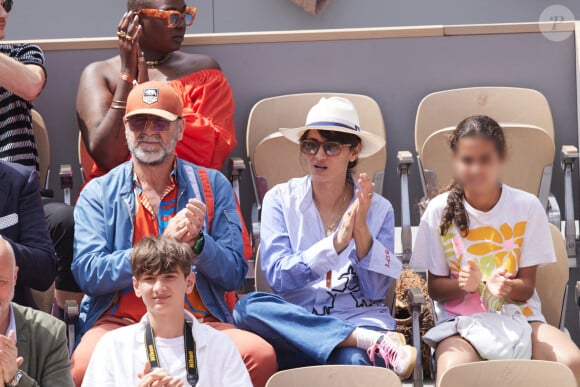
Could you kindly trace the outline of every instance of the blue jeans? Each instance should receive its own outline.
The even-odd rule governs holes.
[[[320,316],[312,314],[302,307],[288,302],[278,296],[269,293],[255,292],[247,295],[238,302],[233,313],[235,324],[238,328],[253,332],[265,339],[273,346],[277,354],[279,369],[286,369],[323,364],[339,364],[372,365],[365,351],[354,347],[335,348],[341,343],[352,333],[356,326],[331,316]],[[375,327],[364,327],[368,329],[383,330]]]

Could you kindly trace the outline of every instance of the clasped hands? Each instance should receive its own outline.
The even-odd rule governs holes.
[[[494,296],[501,299],[507,299],[512,289],[512,275],[506,272],[505,268],[501,267],[494,270],[489,278],[486,282],[486,286],[489,292]],[[461,267],[458,279],[459,288],[468,293],[472,293],[477,291],[482,280],[482,275],[479,268],[472,258],[467,260],[467,265]]]
[[[184,387],[183,382],[178,378],[170,376],[164,369],[160,368],[156,368],[152,370],[150,363],[147,363],[144,370],[138,374],[140,381],[137,387]]]
[[[355,193],[356,199],[349,207],[343,215],[340,226],[334,237],[334,247],[337,253],[341,253],[349,244],[352,239],[355,239],[355,243],[362,245],[365,239],[370,249],[371,237],[370,232],[368,228],[366,219],[372,200],[374,184],[370,178],[366,173],[361,173],[357,182],[359,186]]]
[[[15,334],[13,330],[10,330],[8,336],[0,335],[0,373],[3,383],[1,384],[8,384],[13,380],[18,369],[22,364],[24,360],[22,357],[18,357],[18,353],[16,343]]]
[[[205,221],[206,211],[206,207],[204,203],[197,199],[190,199],[186,207],[179,211],[169,222],[163,234],[174,238],[181,242],[193,247],[197,241]]]

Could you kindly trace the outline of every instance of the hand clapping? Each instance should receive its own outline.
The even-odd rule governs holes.
[[[198,239],[200,231],[202,230],[205,219],[206,211],[206,207],[204,203],[197,199],[190,199],[186,207],[177,213],[174,218],[171,219],[163,234],[169,236],[173,237],[179,241],[193,247]]]
[[[461,267],[459,274],[458,280],[459,284],[459,288],[468,293],[472,293],[478,290],[482,277],[481,271],[473,259],[467,259],[467,265]]]
[[[164,369],[160,368],[156,368],[152,370],[150,363],[146,363],[144,371],[138,374],[140,381],[137,387],[184,387],[183,383],[180,379],[170,376]]]
[[[15,337],[15,333],[12,329],[7,336],[0,335],[0,370],[3,382],[3,384],[8,384],[13,380],[18,369],[22,364],[24,360],[22,357],[18,357]]]
[[[490,277],[487,282],[487,288],[491,294],[498,298],[507,298],[510,293],[512,289],[512,280],[510,274],[506,272],[505,268],[501,267],[494,271]]]

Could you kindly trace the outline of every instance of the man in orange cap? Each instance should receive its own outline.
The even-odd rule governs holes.
[[[81,307],[81,331],[84,335],[72,357],[74,383],[80,385],[93,350],[99,340],[106,332],[140,321],[146,311],[146,307],[133,290],[130,257],[133,246],[146,236],[163,235],[172,237],[191,248],[195,256],[192,267],[196,280],[196,287],[185,298],[184,307],[200,321],[226,333],[237,346],[248,369],[254,385],[262,387],[277,368],[275,354],[271,346],[255,334],[235,329],[231,312],[225,302],[224,293],[239,288],[247,272],[247,265],[242,253],[241,223],[237,213],[234,195],[227,179],[217,171],[203,168],[177,158],[174,153],[176,145],[183,135],[182,102],[169,83],[151,81],[136,86],[129,94],[124,122],[127,142],[132,158],[104,176],[91,180],[81,193],[75,211],[75,247],[72,271],[79,286],[86,295]]]

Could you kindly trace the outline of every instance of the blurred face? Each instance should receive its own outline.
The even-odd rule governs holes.
[[[493,141],[480,137],[465,137],[458,141],[456,151],[453,158],[456,179],[463,184],[466,192],[470,192],[474,194],[480,194],[488,192],[493,189],[499,184],[501,171],[503,164],[503,158],[498,152]]]
[[[182,139],[183,135],[183,122],[179,118],[175,121],[168,121],[160,117],[149,115],[139,115],[125,119],[125,130],[128,147],[134,159],[139,163],[150,166],[160,165],[170,157],[174,155],[175,148],[178,141]]]
[[[167,53],[179,50],[183,41],[186,29],[186,25],[182,20],[176,28],[169,28],[167,20],[163,18],[158,18],[142,14],[139,14],[140,22],[143,28],[143,35],[140,41],[141,48],[146,52],[151,51]],[[143,0],[141,9],[175,10],[182,12],[186,9],[186,5],[184,0]]]
[[[17,278],[18,268],[15,266],[14,259],[10,250],[6,246],[7,242],[4,240],[0,240],[0,318],[4,317],[9,311],[9,305],[14,296],[14,290]],[[0,334],[4,334],[4,332],[0,332]]]
[[[309,154],[304,156],[307,162],[309,171],[313,182],[344,182],[348,167],[349,162],[357,159],[360,151],[360,145],[354,148],[347,147],[347,146],[339,148],[337,155],[329,156],[325,151],[324,146],[320,144],[318,151],[313,155]],[[310,130],[307,135],[304,141],[314,141],[322,143],[327,141],[321,136],[317,130]]]
[[[5,30],[7,22],[8,16],[8,12],[7,12],[5,7],[9,8],[10,6],[7,0],[0,0],[0,39],[4,39],[5,37]]]
[[[184,295],[192,292],[195,282],[195,275],[191,272],[186,277],[180,268],[176,268],[173,272],[153,275],[146,274],[142,275],[139,279],[133,278],[133,284],[136,295],[142,299],[147,308],[148,312],[156,315],[160,315],[174,313],[178,311],[183,311]]]

